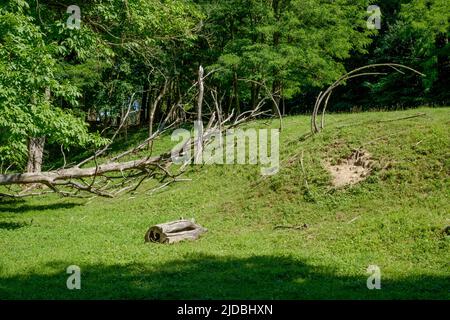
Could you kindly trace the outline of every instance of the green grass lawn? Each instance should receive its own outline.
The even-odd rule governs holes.
[[[128,194],[112,199],[66,199],[53,195],[20,201],[4,200],[0,201],[0,299],[318,299],[414,299],[419,298],[450,299],[450,237],[442,231],[450,224],[449,182],[450,164],[450,108],[423,108],[407,111],[328,115],[326,131],[305,141],[299,138],[309,130],[309,116],[285,117],[281,140],[281,170],[276,176],[262,177],[258,166],[246,165],[193,166],[184,176],[193,180],[174,184],[151,195],[145,193],[152,182],[142,186],[136,194]],[[375,163],[373,173],[362,183],[342,190],[331,187],[329,174],[324,167],[325,159],[336,159],[350,154],[352,149],[362,147],[370,153]],[[200,240],[172,245],[144,244],[144,235],[150,225],[175,220],[181,217],[192,218],[210,230]],[[70,264],[81,267],[81,290],[67,290],[66,285],[66,269]],[[381,290],[368,290],[366,285],[368,265],[378,265],[381,270]],[[276,225],[297,226],[308,225],[305,229],[275,229]],[[385,121],[413,115],[423,111],[426,116],[394,121]],[[252,126],[265,127],[265,122],[255,122]],[[302,150],[305,175],[300,165]],[[268,126],[278,126],[275,120]],[[169,145],[169,139],[161,144]]]

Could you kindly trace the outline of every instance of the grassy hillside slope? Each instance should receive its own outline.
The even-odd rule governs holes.
[[[0,204],[0,299],[40,299],[44,298],[83,299],[101,298],[174,299],[246,298],[261,299],[319,299],[450,298],[450,237],[442,230],[450,224],[450,109],[423,109],[407,111],[328,115],[326,131],[305,141],[299,138],[309,130],[309,116],[286,117],[281,135],[281,170],[276,176],[262,178],[258,166],[246,165],[193,167],[184,176],[193,180],[174,184],[149,196],[144,193],[150,186],[143,185],[138,194],[112,199],[63,199],[54,195],[20,201],[3,200]],[[349,155],[352,149],[360,147],[368,151],[375,162],[372,174],[363,182],[351,187],[339,189],[331,187],[331,176],[324,167],[326,160],[334,161]],[[170,245],[144,244],[144,234],[150,225],[181,218],[195,218],[196,222],[208,228],[209,232],[198,241]],[[81,290],[70,291],[66,287],[66,268],[70,265],[81,266]],[[381,290],[367,290],[368,265],[378,265],[381,270]],[[420,112],[426,113],[425,117],[397,120]],[[279,226],[304,226],[298,229],[275,228]],[[263,122],[257,122],[252,126],[267,127]]]

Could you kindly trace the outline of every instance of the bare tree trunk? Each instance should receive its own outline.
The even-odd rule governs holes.
[[[282,86],[280,81],[279,80],[275,80],[273,83],[273,85],[272,94],[274,99],[272,107],[272,109],[274,113],[278,113],[279,111],[279,107],[281,99],[281,94]]]
[[[252,109],[253,111],[256,107],[258,103],[258,101],[260,90],[261,87],[256,83],[252,82],[251,86],[251,103]]]
[[[98,176],[110,172],[122,172],[135,169],[137,170],[142,169],[149,165],[159,163],[162,159],[169,158],[170,154],[161,156],[157,156],[150,158],[147,157],[142,159],[125,162],[112,162],[96,166],[98,167],[84,168],[73,167],[71,168],[38,173],[36,172],[30,173],[4,174],[0,175],[0,185],[23,184],[31,184],[40,183],[48,185],[55,184],[60,181]],[[75,183],[74,181],[70,183]]]
[[[165,96],[168,84],[168,81],[166,80],[163,87],[154,102],[151,108],[149,118],[149,137],[151,137],[153,133],[153,126],[155,114],[157,108],[159,103],[164,96]]]
[[[45,135],[40,137],[29,137],[28,142],[28,152],[27,173],[40,173],[42,169],[43,156],[45,141]],[[45,97],[47,101],[50,100],[50,89],[46,87],[45,92]]]
[[[28,155],[27,172],[30,173],[40,173],[42,168],[43,152],[44,151],[45,137],[33,137],[28,139]]]
[[[240,103],[239,99],[238,84],[238,78],[236,70],[234,73],[233,87],[234,95],[235,100],[236,114],[240,114]]]
[[[196,141],[194,159],[194,163],[199,164],[202,162],[203,142],[203,129],[202,114],[202,110],[204,95],[204,69],[200,65],[198,75],[198,88],[197,113],[197,120],[198,128],[197,126],[198,134],[198,140]]]
[[[146,122],[146,114],[148,102],[149,92],[150,88],[148,82],[145,82],[143,87],[142,100],[141,104],[140,117],[139,122],[142,127]]]
[[[147,98],[146,104],[145,109],[146,107],[145,116],[145,122],[148,125],[150,117],[152,106],[153,108],[153,103],[150,102],[153,101],[153,100],[155,96],[154,88],[151,88],[148,93]]]
[[[202,66],[199,67],[198,79],[198,83],[199,91],[197,103],[197,121],[202,122],[202,109],[204,94],[204,84],[203,80],[204,74],[204,70]]]

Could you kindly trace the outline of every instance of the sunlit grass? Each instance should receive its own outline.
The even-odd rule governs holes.
[[[184,176],[193,180],[174,184],[152,195],[146,194],[152,183],[145,184],[134,194],[127,194],[115,199],[63,199],[54,195],[20,201],[0,201],[0,298],[24,299],[33,298],[57,298],[70,299],[113,298],[164,299],[239,298],[284,299],[337,298],[401,298],[449,298],[449,237],[442,230],[450,224],[449,184],[450,110],[423,108],[419,110],[328,115],[326,131],[305,141],[298,139],[309,130],[309,117],[299,116],[286,118],[281,136],[281,170],[276,176],[261,177],[258,165],[193,166]],[[353,187],[337,190],[331,187],[329,174],[323,167],[324,159],[338,159],[361,146],[370,152],[376,163],[373,174],[365,181]],[[210,231],[199,240],[169,246],[144,243],[144,234],[150,225],[181,218],[193,218]],[[66,268],[70,265],[81,266],[82,290],[70,291],[66,288]],[[382,273],[382,290],[369,291],[366,286],[368,265],[379,265]],[[173,145],[168,134],[155,147],[157,152]],[[425,111],[426,116],[389,122],[379,121],[404,117]],[[275,226],[300,226],[307,224],[304,229],[276,229]],[[305,176],[300,164],[302,150]],[[274,120],[269,126],[276,128],[279,124]],[[254,126],[268,127],[261,121]],[[115,146],[114,152],[120,152],[120,148]]]

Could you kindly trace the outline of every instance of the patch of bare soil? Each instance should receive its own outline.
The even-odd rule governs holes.
[[[367,151],[363,150],[355,150],[348,158],[340,159],[336,165],[332,165],[329,161],[326,166],[333,178],[332,182],[333,186],[338,188],[353,185],[365,180],[370,174],[373,163],[371,156]]]

